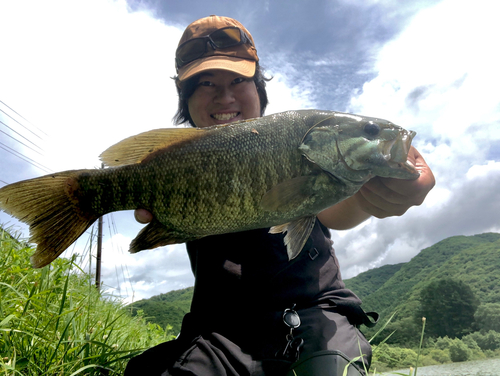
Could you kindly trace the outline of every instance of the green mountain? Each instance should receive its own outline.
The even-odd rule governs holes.
[[[420,297],[422,290],[433,282],[447,280],[461,281],[471,290],[482,308],[487,304],[500,303],[500,235],[494,232],[471,236],[457,236],[445,239],[422,251],[407,263],[395,265],[394,269],[384,267],[373,269],[345,281],[347,287],[352,289],[363,301],[363,308],[367,311],[377,311],[381,316],[381,324],[389,319],[393,313],[398,312],[395,317],[374,343],[387,337],[394,331],[397,332],[386,342],[405,346],[414,344],[418,341],[422,323],[419,313],[422,307]],[[428,322],[459,320],[464,311],[463,307],[457,307],[454,317],[427,317]],[[474,322],[470,321],[463,334],[477,329]],[[381,325],[375,327],[364,331],[368,338],[375,333]]]
[[[481,235],[467,236],[456,236],[443,240],[432,246],[423,250],[407,263],[395,265],[393,269],[386,266],[370,270],[345,281],[346,286],[354,291],[363,301],[364,310],[374,310],[382,314],[388,315],[398,309],[402,313],[414,308],[420,291],[425,286],[433,279],[448,278],[459,280],[469,285],[481,303],[500,303],[500,234],[494,233],[486,233]]]
[[[366,297],[374,293],[384,285],[394,274],[400,270],[404,263],[392,265],[384,265],[384,266],[366,271],[353,278],[344,281],[348,287],[350,289],[356,293],[361,298]]]
[[[194,289],[192,286],[185,289],[177,290],[155,296],[132,303],[127,307],[132,308],[132,314],[136,315],[138,310],[142,310],[146,319],[151,322],[156,323],[165,329],[168,325],[172,326],[172,331],[176,336],[180,331],[183,317],[189,311]]]
[[[346,286],[355,292],[363,301],[363,308],[367,311],[378,311],[381,315],[381,323],[397,311],[398,314],[389,328],[397,328],[402,335],[394,337],[396,341],[402,341],[401,336],[415,336],[415,331],[420,330],[416,327],[414,317],[420,306],[419,297],[423,288],[433,281],[447,278],[464,282],[472,291],[481,304],[500,303],[500,235],[494,232],[471,236],[456,236],[445,239],[428,248],[424,249],[409,262],[395,265],[387,265],[364,272],[353,278],[345,280]],[[190,288],[174,291],[136,302],[131,305],[134,311],[141,308],[148,319],[165,328],[169,323],[173,328],[175,334],[179,332],[183,315],[188,312],[194,288]]]

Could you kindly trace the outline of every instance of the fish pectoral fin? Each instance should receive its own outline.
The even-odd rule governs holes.
[[[145,250],[152,249],[166,245],[182,243],[193,239],[183,239],[179,236],[176,236],[168,230],[169,229],[154,218],[149,224],[140,231],[136,238],[132,240],[129,250],[130,253],[136,253]]]
[[[287,232],[284,238],[284,242],[287,248],[287,254],[290,261],[299,255],[312,231],[317,217],[314,215],[300,218],[289,223],[272,227],[269,232],[273,234]]]
[[[164,128],[149,131],[127,138],[110,147],[99,156],[102,162],[108,166],[116,166],[139,163],[151,154],[159,150],[180,142],[195,139],[203,134],[203,130],[196,128]]]
[[[315,176],[300,176],[283,182],[273,187],[263,195],[261,202],[262,208],[267,211],[286,211],[291,208],[296,207],[310,196],[310,187],[315,184]]]

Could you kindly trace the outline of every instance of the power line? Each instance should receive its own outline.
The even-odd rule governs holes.
[[[8,128],[12,131],[20,136],[27,141],[32,144],[36,147],[42,151],[43,151],[43,149],[16,131],[3,122],[1,120],[0,123],[7,127]],[[11,136],[10,137],[21,143],[20,141]],[[8,134],[4,132],[1,133],[4,133],[8,135]]]
[[[18,152],[6,145],[0,142],[0,148],[17,157],[21,159],[35,167],[47,173],[53,172],[52,170],[44,166],[24,155]]]
[[[46,173],[52,172],[51,169],[34,160],[30,158],[24,154],[10,147],[5,144],[0,142],[0,148],[39,169]],[[42,148],[15,130],[4,122],[0,120],[0,124],[4,125],[6,127],[39,150],[39,151],[28,145],[12,135],[2,130],[0,132],[4,134],[20,144],[38,154],[44,156],[40,151],[44,152]],[[25,129],[42,140],[40,136],[29,129],[19,121],[2,109],[0,107],[0,112],[1,112]],[[32,124],[25,118],[2,101],[0,103],[18,116],[32,126],[37,129],[41,132],[46,135],[45,133]]]
[[[0,99],[0,103],[2,104],[17,115],[29,124],[42,133],[47,136],[48,136],[45,132],[34,125],[29,121],[25,118],[10,107],[2,101]],[[2,111],[2,112],[6,113],[3,111]],[[39,137],[38,134],[37,136]]]
[[[129,294],[126,282],[128,281],[128,285],[129,284],[132,291],[132,295],[134,293],[134,289],[131,281],[130,280],[130,275],[127,264],[121,263],[120,264],[121,272],[124,284],[125,290],[126,295],[130,295]],[[110,221],[108,222],[108,229],[111,237],[119,233],[114,218],[113,213],[109,213],[108,217],[109,217]],[[117,281],[119,285],[118,272],[115,264],[115,271],[117,274]],[[119,247],[119,251],[123,254],[124,252],[122,247]],[[112,226],[112,227],[109,226],[110,222]],[[111,228],[113,229],[113,233],[112,234]],[[114,244],[112,243],[112,244],[114,248]]]
[[[41,140],[43,140],[40,136],[29,129],[21,123],[16,119],[14,118],[6,112],[4,110],[0,109],[0,112],[4,113],[7,116],[14,121],[20,125],[28,131],[37,137]]]
[[[0,130],[0,132],[6,135],[19,143],[35,152],[43,156],[43,154],[36,150],[35,150],[29,146],[18,140],[7,133],[3,131]],[[4,123],[0,121],[0,123],[4,124]]]

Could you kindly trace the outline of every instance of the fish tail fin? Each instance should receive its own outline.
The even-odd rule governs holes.
[[[78,176],[82,171],[73,170],[44,176],[11,184],[0,189],[0,208],[23,222],[28,224],[30,229],[30,242],[37,243],[37,249],[30,259],[33,267],[40,268],[52,262],[78,238],[99,216],[87,213],[81,210],[78,203]]]

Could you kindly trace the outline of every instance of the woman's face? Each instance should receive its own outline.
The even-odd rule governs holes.
[[[246,78],[232,72],[221,70],[210,70],[202,73],[198,81],[198,85],[193,94],[188,101],[188,109],[195,126],[200,128],[242,120],[260,117],[260,102],[256,87],[252,78]]]

